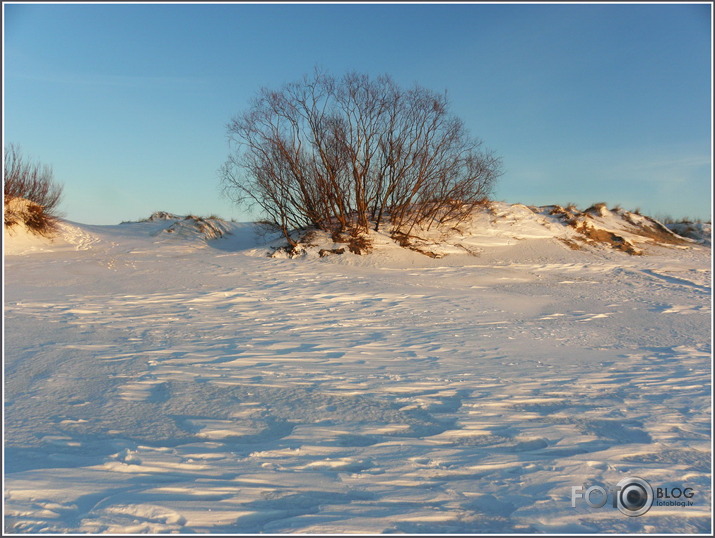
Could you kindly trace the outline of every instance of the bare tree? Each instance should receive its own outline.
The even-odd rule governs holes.
[[[51,235],[56,229],[57,221],[59,217],[58,206],[61,200],[63,187],[54,181],[53,172],[50,166],[28,160],[23,156],[19,147],[12,144],[5,148],[3,177],[4,189],[4,222],[6,226],[11,226],[20,221],[24,222],[30,230],[41,235]],[[19,199],[25,200],[25,207],[20,208],[14,207],[13,201]]]
[[[256,204],[282,231],[292,246],[291,229],[313,226],[337,235],[346,233],[356,237],[371,228],[378,230],[387,224],[390,233],[409,236],[415,226],[428,226],[466,219],[476,206],[485,202],[500,171],[501,161],[490,152],[482,150],[482,141],[470,137],[461,120],[449,114],[446,96],[418,86],[404,91],[387,75],[372,79],[367,75],[352,73],[338,79],[318,71],[275,91],[263,88],[248,110],[232,119],[227,126],[231,152],[221,171],[224,192],[236,202]]]

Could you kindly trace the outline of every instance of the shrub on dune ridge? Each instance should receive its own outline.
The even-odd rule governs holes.
[[[3,174],[4,192],[4,225],[9,228],[19,223],[24,224],[32,232],[38,235],[51,236],[56,232],[59,218],[58,206],[61,199],[63,187],[54,181],[53,172],[50,166],[26,159],[22,154],[18,146],[12,144],[4,151],[4,170]]]
[[[235,117],[227,126],[232,152],[220,172],[225,194],[236,203],[258,206],[265,218],[281,230],[291,247],[297,246],[290,230],[313,228],[332,234],[351,236],[355,251],[364,248],[356,238],[385,227],[388,232],[410,236],[414,229],[434,224],[458,223],[469,217],[474,208],[485,203],[494,183],[501,173],[501,160],[491,152],[482,148],[482,141],[470,136],[461,120],[449,113],[446,96],[418,86],[404,90],[386,75],[375,79],[354,72],[338,78],[317,71],[278,90],[263,89],[247,111]]]

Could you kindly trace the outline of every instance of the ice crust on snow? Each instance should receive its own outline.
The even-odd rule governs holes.
[[[315,235],[301,260],[268,258],[281,239],[256,225],[219,222],[223,235],[212,239],[197,227],[167,231],[185,218],[164,218],[114,226],[91,226],[65,222],[55,241],[30,246],[19,229],[5,243],[5,531],[12,533],[251,533],[362,534],[597,533],[711,533],[712,311],[710,246],[694,241],[663,242],[664,232],[650,222],[609,209],[566,214],[555,206],[539,208],[496,204],[440,244],[438,231],[425,231],[417,248],[437,250],[441,259],[399,246],[387,235],[375,234],[373,254],[318,256],[319,249],[334,246],[328,236]],[[642,476],[654,486],[693,487],[693,507],[655,506],[642,517],[628,518],[615,509],[571,505],[572,486],[614,485],[626,476]],[[565,221],[579,218],[620,237],[645,254],[637,256],[587,237]]]

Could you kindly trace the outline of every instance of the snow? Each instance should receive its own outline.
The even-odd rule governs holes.
[[[709,533],[711,529],[711,307],[711,250],[708,244],[685,240],[666,244],[638,234],[621,213],[607,210],[584,219],[629,241],[643,255],[634,255],[588,239],[547,209],[498,203],[446,238],[427,230],[420,248],[439,252],[437,258],[399,247],[377,232],[372,255],[318,255],[318,249],[334,246],[322,236],[298,258],[267,257],[279,241],[256,225],[212,221],[209,230],[175,216],[112,227],[63,222],[59,238],[35,239],[20,228],[5,234],[4,370],[5,374],[5,531],[11,533],[363,533]],[[628,517],[612,507],[571,506],[572,486],[613,485],[629,475],[645,478],[655,487],[691,487],[693,507],[653,506],[643,517]],[[576,250],[562,240],[579,242]]]

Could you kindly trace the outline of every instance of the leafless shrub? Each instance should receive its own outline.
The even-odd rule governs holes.
[[[447,113],[447,97],[417,86],[408,90],[401,89],[387,75],[372,79],[365,75],[351,73],[339,79],[317,71],[313,75],[275,90],[263,89],[246,112],[234,118],[227,126],[232,151],[220,172],[224,193],[235,202],[260,207],[266,219],[278,226],[292,247],[296,244],[289,234],[292,229],[312,226],[330,233],[350,233],[355,250],[363,250],[361,236],[371,228],[377,231],[386,224],[390,231],[409,235],[414,227],[463,221],[476,206],[486,202],[494,182],[500,174],[501,160],[489,151],[483,150],[481,141],[470,137],[461,120]]]
[[[5,148],[4,159],[4,222],[6,226],[11,226],[19,222],[24,222],[32,232],[42,235],[52,235],[56,230],[59,217],[58,207],[62,194],[62,186],[54,181],[52,170],[49,166],[27,160],[22,154],[18,146],[12,145]],[[19,199],[23,199],[30,202],[19,214],[12,208],[12,202]]]
[[[57,231],[57,220],[48,214],[42,206],[33,204],[27,206],[24,216],[24,223],[31,231],[38,235],[51,236]]]

